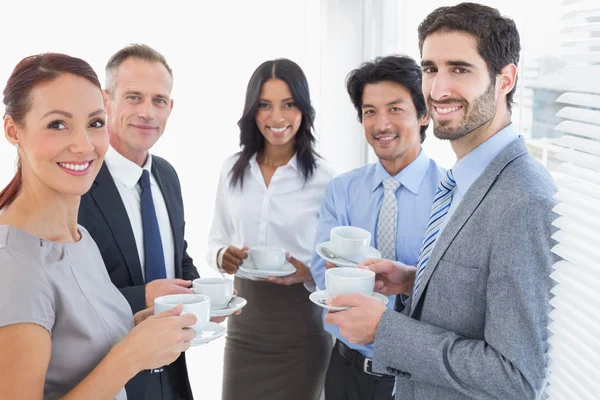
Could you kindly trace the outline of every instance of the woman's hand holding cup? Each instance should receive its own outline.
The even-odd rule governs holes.
[[[180,315],[183,308],[181,304],[174,308],[149,317],[132,329],[129,334],[117,345],[127,353],[127,359],[135,373],[147,369],[151,370],[170,364],[176,360],[182,352],[187,350],[190,346],[190,341],[196,336],[196,332],[188,327],[196,323],[197,319],[194,314],[186,314]]]

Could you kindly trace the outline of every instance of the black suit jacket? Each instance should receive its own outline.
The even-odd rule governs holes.
[[[89,192],[82,196],[78,218],[78,222],[87,229],[98,245],[111,280],[128,301],[134,313],[146,308],[145,295],[145,283],[133,233],[127,213],[113,178],[104,163]],[[175,277],[188,280],[199,278],[199,274],[187,252],[187,243],[184,238],[185,223],[183,202],[180,183],[175,170],[170,163],[160,157],[152,156],[152,173],[158,183],[167,207],[174,240],[175,260]],[[130,400],[145,399],[162,399],[161,393],[150,389],[150,379],[157,379],[145,371],[139,374],[125,386]],[[171,385],[178,385],[185,399],[193,399],[187,372],[184,353],[164,371],[169,374]]]

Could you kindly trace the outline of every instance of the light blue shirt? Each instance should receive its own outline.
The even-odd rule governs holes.
[[[469,189],[496,156],[519,137],[512,123],[481,144],[457,162],[452,169],[456,183],[450,208],[442,224],[440,232],[442,231]]]
[[[377,162],[359,168],[338,176],[329,183],[322,203],[314,247],[330,239],[330,230],[337,226],[355,226],[368,230],[372,235],[372,246],[377,248],[377,240],[376,236],[379,211],[383,200],[384,190],[382,181],[390,176],[381,163]],[[441,169],[421,151],[415,160],[394,177],[402,184],[397,191],[398,213],[396,235],[396,260],[409,265],[415,265],[419,255],[436,189],[445,172]],[[320,290],[325,290],[325,270],[324,261],[318,254],[314,253],[311,264],[311,271],[317,286]],[[368,358],[372,357],[373,345],[363,346],[351,344],[341,335],[338,327],[324,323],[326,330],[349,346]],[[389,298],[388,307],[394,309],[395,295]]]

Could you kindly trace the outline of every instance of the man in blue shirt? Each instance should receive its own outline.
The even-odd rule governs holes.
[[[435,192],[444,172],[425,155],[421,148],[429,120],[421,88],[421,68],[409,57],[389,56],[366,63],[350,73],[347,79],[347,89],[365,132],[365,137],[379,159],[376,163],[367,165],[336,177],[329,184],[322,204],[315,245],[329,241],[331,228],[338,226],[357,226],[372,233],[372,245],[382,253],[382,257],[414,264],[418,258]],[[353,400],[392,399],[394,376],[373,373],[371,367],[372,345],[363,346],[352,344],[342,336],[336,326],[325,324],[325,329],[337,338],[331,357],[326,378],[325,393],[327,400]],[[311,272],[319,289],[325,290],[325,261],[316,253],[311,264]],[[393,309],[395,299],[391,296],[388,306]],[[327,268],[335,266],[328,263]]]

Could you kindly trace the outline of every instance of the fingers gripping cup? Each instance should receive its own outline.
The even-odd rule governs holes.
[[[177,305],[182,304],[183,308],[181,314],[194,314],[198,321],[193,325],[189,327],[193,329],[198,334],[207,328],[206,327],[210,320],[211,300],[209,296],[197,294],[175,294],[171,295],[167,295],[156,298],[154,302],[154,315],[177,307]]]

